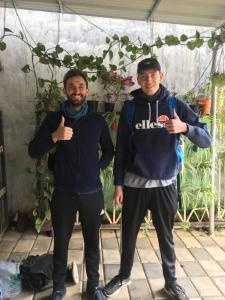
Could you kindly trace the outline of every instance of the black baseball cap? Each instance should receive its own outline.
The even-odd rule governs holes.
[[[157,59],[150,57],[152,58],[147,58],[139,62],[137,68],[137,73],[141,73],[140,72],[145,70],[150,69],[161,71],[161,67],[159,61],[158,63]]]

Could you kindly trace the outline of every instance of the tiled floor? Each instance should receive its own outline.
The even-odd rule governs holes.
[[[220,300],[225,299],[225,229],[216,232],[212,238],[205,233],[200,231],[195,231],[187,232],[180,229],[174,232],[174,238],[176,246],[177,266],[177,276],[180,284],[185,288],[190,299],[195,300]],[[163,280],[159,254],[159,249],[155,231],[152,229],[147,237],[142,230],[139,234],[135,255],[135,260],[132,275],[132,284],[123,288],[119,295],[112,298],[115,300],[137,300],[168,299],[162,290],[164,281]],[[12,231],[7,231],[0,243],[0,260],[15,259],[13,260],[20,261],[29,254],[41,254],[52,250],[53,245],[52,238],[41,235],[37,235],[32,231],[27,231],[22,234]],[[113,230],[101,230],[101,263],[100,267],[101,285],[108,281],[118,272],[120,259],[119,250],[120,232]],[[69,262],[75,260],[77,264],[82,281],[76,285],[68,285],[66,299],[77,300],[85,299],[81,292],[85,289],[86,274],[84,270],[83,259],[83,243],[81,231],[75,230],[71,239],[69,250]],[[41,292],[35,295],[29,292],[24,292],[14,299],[28,300],[47,299],[51,292],[51,284]]]

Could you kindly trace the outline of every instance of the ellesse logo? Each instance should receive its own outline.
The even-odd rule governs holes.
[[[169,120],[168,116],[164,115],[160,115],[158,118],[158,122],[165,122]]]

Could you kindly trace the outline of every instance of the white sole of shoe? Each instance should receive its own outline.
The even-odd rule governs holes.
[[[77,265],[75,261],[73,261],[72,264],[72,277],[75,284],[78,284],[79,282],[79,275]]]
[[[170,299],[174,300],[174,297],[169,293],[165,287],[164,286],[164,291],[165,291],[168,296],[169,294]]]
[[[127,286],[131,284],[131,280],[129,281],[121,286],[121,287],[112,294],[110,295],[106,295],[108,294],[104,293],[104,289],[103,288],[103,293],[107,298],[111,298],[117,295],[118,295],[118,294],[121,290],[123,286]]]
[[[176,300],[175,296],[171,295],[164,286],[164,292],[165,290],[166,294],[170,296],[170,299],[174,300],[175,298]],[[188,300],[189,299],[186,295],[186,300]]]

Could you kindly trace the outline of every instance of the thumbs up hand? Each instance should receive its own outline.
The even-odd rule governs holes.
[[[72,138],[73,134],[73,129],[65,126],[65,119],[63,115],[60,123],[56,131],[52,133],[52,139],[54,143],[61,140],[70,140]]]
[[[170,134],[185,133],[188,131],[188,125],[184,122],[182,122],[177,114],[175,108],[173,114],[174,114],[174,118],[167,121],[166,120],[165,126],[167,130]]]
[[[65,119],[63,115],[60,123],[59,126],[64,127]]]

